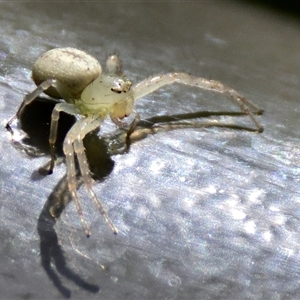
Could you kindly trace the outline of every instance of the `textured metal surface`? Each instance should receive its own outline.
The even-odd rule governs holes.
[[[26,2],[0,2],[0,113],[2,129],[0,133],[1,160],[0,179],[0,299],[59,299],[63,297],[101,299],[299,299],[300,218],[299,195],[299,80],[300,23],[295,20],[234,2],[168,3],[108,3]],[[30,69],[34,61],[43,51],[59,46],[69,46],[87,50],[104,63],[106,55],[115,51],[121,55],[128,78],[136,81],[154,73],[181,70],[200,76],[219,80],[234,88],[265,109],[265,114],[259,118],[266,130],[261,134],[229,127],[190,128],[159,132],[133,143],[128,153],[106,156],[106,146],[93,135],[87,142],[88,153],[97,181],[95,189],[121,233],[115,237],[105,225],[83,187],[79,191],[92,232],[91,239],[86,239],[73,203],[65,207],[55,225],[45,209],[61,200],[69,201],[65,183],[65,165],[60,163],[52,176],[42,177],[36,171],[49,160],[49,156],[32,157],[13,146],[4,125],[18,107],[24,95],[34,87],[30,79]],[[143,119],[164,115],[199,113],[196,122],[205,122],[205,112],[239,111],[232,103],[222,96],[176,85],[164,89],[139,101],[136,106]],[[50,108],[42,102],[27,111],[23,123],[29,135],[29,144],[43,153],[47,151],[47,126]],[[211,115],[208,120],[252,128],[249,117],[228,115],[222,116]],[[114,144],[117,132],[108,139],[109,146],[118,147]]]

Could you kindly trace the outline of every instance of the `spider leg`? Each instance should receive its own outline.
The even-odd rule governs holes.
[[[140,120],[140,117],[137,111],[133,110],[131,113],[133,116],[133,120],[129,125],[129,127],[127,133],[129,135],[134,131],[137,125]],[[127,122],[122,120],[112,114],[110,114],[110,117],[113,122],[119,127],[122,128],[127,126],[128,124]]]
[[[77,194],[77,185],[76,172],[74,154],[73,144],[73,140],[71,136],[68,136],[70,134],[68,133],[63,145],[63,149],[65,154],[66,159],[67,173],[67,178],[68,188],[74,201],[76,206],[77,212],[80,218],[80,220],[84,227],[86,236],[89,237],[90,235],[90,231],[88,226],[85,220],[79,198]],[[74,128],[75,124],[72,128]]]
[[[90,175],[90,171],[85,153],[85,149],[83,143],[83,139],[87,133],[88,133],[99,127],[102,120],[98,118],[87,117],[87,118],[80,120],[76,123],[73,126],[68,133],[64,143],[64,151],[66,156],[67,172],[67,177],[69,188],[71,193],[74,198],[78,213],[81,221],[85,229],[87,237],[91,236],[90,235],[90,231],[88,227],[84,218],[80,203],[76,190],[76,173],[74,159],[74,153],[76,154],[79,165],[80,172],[82,176],[83,182],[101,214],[112,230],[116,235],[118,231],[117,228],[114,226],[92,188],[93,181]]]
[[[66,103],[65,102],[56,104],[52,112],[51,118],[51,122],[49,138],[49,142],[51,155],[51,159],[50,166],[47,174],[51,174],[53,171],[56,158],[55,151],[55,144],[57,137],[57,133],[58,123],[61,111],[75,116],[81,113],[79,111],[73,104]]]
[[[134,116],[133,119],[133,121],[129,124],[129,128],[127,130],[126,139],[126,143],[125,147],[123,151],[126,152],[130,149],[131,140],[130,139],[131,134],[135,131],[137,125],[140,120],[140,116],[137,111],[133,110],[131,114]],[[112,114],[110,114],[111,119],[117,126],[121,128],[127,126],[128,124],[115,116]]]
[[[13,135],[13,131],[10,125],[11,125],[14,120],[19,118],[22,113],[24,108],[40,95],[40,94],[46,90],[51,86],[55,85],[56,81],[55,79],[48,79],[40,84],[38,87],[31,92],[25,96],[16,114],[7,122],[6,126],[5,126],[8,131]]]
[[[140,116],[138,112],[134,110],[133,109],[132,114],[134,114],[134,118],[131,124],[130,125],[129,130],[127,132],[127,136],[129,136],[133,133],[136,128],[136,127],[140,120]]]
[[[110,73],[120,75],[122,75],[123,71],[122,62],[120,58],[117,55],[113,54],[108,57],[106,63],[107,72]]]
[[[79,139],[74,141],[74,148],[79,164],[80,170],[83,180],[84,183],[90,195],[97,207],[100,213],[103,217],[115,235],[118,233],[118,229],[114,226],[110,218],[109,218],[100,201],[92,188],[93,181],[90,175],[90,172],[86,157],[84,150],[84,146],[82,140]]]
[[[263,110],[258,107],[253,103],[237,92],[218,81],[206,79],[205,78],[195,77],[185,73],[180,73],[174,72],[150,77],[138,83],[133,86],[133,92],[135,100],[147,95],[164,86],[169,84],[178,83],[199,88],[216,92],[223,94],[227,96],[240,107],[241,111],[245,114],[249,115],[256,127],[259,132],[263,132],[263,128],[259,121],[254,116],[253,112],[257,114],[262,114]]]

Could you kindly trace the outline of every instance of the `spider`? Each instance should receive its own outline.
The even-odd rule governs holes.
[[[93,181],[91,177],[83,143],[84,136],[98,128],[107,116],[119,127],[124,127],[128,125],[123,119],[130,115],[134,115],[127,129],[127,137],[133,132],[139,120],[139,115],[134,109],[134,101],[147,95],[164,86],[175,83],[191,86],[224,94],[239,106],[242,112],[250,117],[259,132],[264,130],[253,114],[263,114],[261,109],[234,90],[217,81],[193,76],[180,72],[175,72],[151,76],[138,83],[134,84],[124,75],[120,58],[115,55],[110,55],[106,62],[106,71],[102,72],[101,66],[95,58],[83,51],[73,48],[57,48],[46,52],[39,57],[33,65],[32,78],[38,87],[25,96],[16,114],[8,122],[6,127],[13,136],[13,131],[11,127],[12,122],[20,117],[25,106],[29,104],[43,92],[54,98],[62,98],[66,102],[59,102],[52,110],[49,140],[51,155],[51,160],[48,174],[52,173],[55,163],[55,148],[60,112],[64,112],[79,117],[66,135],[63,146],[66,162],[68,188],[75,202],[76,208],[87,237],[90,237],[90,229],[86,222],[77,192],[75,155],[76,155],[81,175],[86,188],[97,207],[114,234],[118,232],[92,188]]]

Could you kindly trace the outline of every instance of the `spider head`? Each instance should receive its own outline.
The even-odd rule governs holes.
[[[133,96],[131,88],[132,84],[125,75],[118,75],[111,73],[107,74],[102,74],[95,80],[85,88],[81,95],[81,98],[77,105],[80,110],[85,114],[101,112],[105,112],[109,114],[113,113],[119,118],[123,118],[131,113],[133,104]]]

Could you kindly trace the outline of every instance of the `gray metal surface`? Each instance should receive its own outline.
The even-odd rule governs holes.
[[[1,158],[0,181],[0,299],[60,299],[66,297],[100,299],[299,299],[300,220],[299,193],[299,96],[300,70],[299,65],[300,21],[236,2],[155,3],[51,2],[0,2],[0,109],[1,125],[0,136]],[[42,177],[36,171],[49,160],[49,156],[32,157],[12,145],[9,134],[4,128],[7,121],[16,111],[24,95],[35,87],[30,79],[30,69],[35,59],[44,51],[60,46],[69,46],[87,50],[104,63],[107,53],[116,52],[122,57],[126,74],[135,82],[155,73],[179,70],[203,77],[217,79],[232,87],[266,110],[259,118],[265,128],[262,134],[230,127],[191,128],[160,132],[133,143],[128,153],[108,156],[95,135],[90,137],[88,153],[96,178],[95,190],[121,233],[114,237],[98,213],[83,187],[79,191],[92,233],[91,239],[85,238],[73,201],[62,212],[56,223],[47,214],[46,208],[61,199],[69,199],[64,180],[65,164],[60,164],[51,176]],[[205,122],[205,113],[238,111],[235,105],[222,96],[176,85],[164,89],[139,101],[135,106],[143,119],[165,115],[199,113],[196,122]],[[37,150],[47,152],[47,125],[49,112],[44,105],[37,114],[29,110],[23,121],[29,132],[29,143]],[[254,127],[247,116],[212,115],[207,119],[248,128]],[[116,136],[110,138],[112,145]]]

